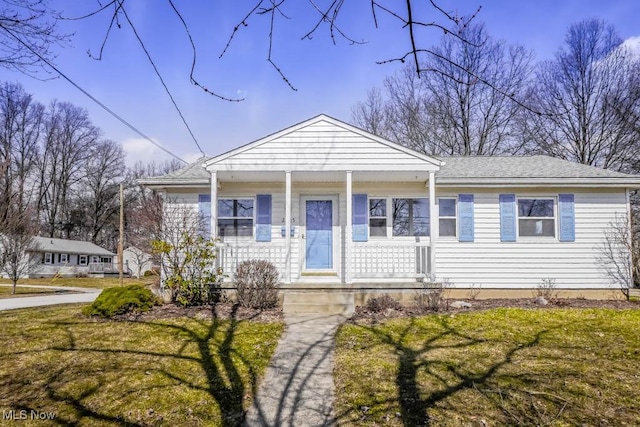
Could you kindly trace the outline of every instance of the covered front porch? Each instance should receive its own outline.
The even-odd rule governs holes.
[[[217,264],[223,269],[228,281],[232,281],[237,265],[244,260],[261,259],[271,261],[280,272],[282,282],[285,287],[314,289],[315,284],[338,289],[345,285],[357,288],[373,283],[415,284],[433,276],[434,244],[430,236],[438,226],[438,216],[428,214],[436,210],[433,172],[417,171],[408,172],[392,171],[375,173],[366,171],[324,172],[246,172],[241,174],[213,171],[212,176],[211,207],[211,234],[218,242]],[[242,203],[249,204],[252,199],[248,191],[249,187],[255,194],[253,231],[240,232],[229,228],[229,205]],[[399,208],[409,212],[413,202],[413,211],[418,211],[419,201],[425,214],[420,227],[418,218],[409,214],[412,230],[399,227]],[[372,212],[380,215],[374,219]]]

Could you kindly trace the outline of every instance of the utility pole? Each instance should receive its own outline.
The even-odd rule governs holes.
[[[123,286],[123,256],[124,234],[124,206],[123,189],[123,185],[121,182],[120,187],[120,220],[119,226],[120,230],[118,248],[118,253],[119,275],[119,280],[120,286]]]

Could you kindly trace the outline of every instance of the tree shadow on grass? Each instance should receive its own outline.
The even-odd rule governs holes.
[[[30,411],[45,406],[59,408],[53,422],[62,425],[71,425],[99,423],[133,426],[158,425],[168,416],[177,424],[211,423],[211,399],[218,408],[220,417],[216,424],[227,427],[242,425],[245,417],[244,401],[256,393],[258,377],[251,357],[245,357],[238,345],[240,320],[235,317],[239,306],[235,306],[229,319],[219,319],[214,305],[211,319],[192,319],[184,322],[134,321],[131,326],[142,325],[149,327],[150,340],[154,334],[175,336],[182,343],[166,349],[128,343],[117,348],[106,348],[93,340],[87,345],[78,326],[87,325],[82,322],[52,322],[56,328],[64,330],[64,336],[56,344],[38,352],[52,351],[52,357],[34,372],[15,372],[12,400],[5,402],[13,408]],[[178,398],[175,404],[159,403],[156,409],[151,408],[136,412],[124,410],[120,407],[113,408],[112,401],[127,399],[135,403],[136,396],[164,392],[162,399],[170,400],[172,394],[186,390],[199,393],[200,402],[191,402],[190,406],[203,405],[200,409],[179,407]],[[41,383],[43,389],[35,390],[31,384],[34,380]],[[183,364],[189,364],[189,368],[179,368]],[[137,382],[128,382],[135,377]]]
[[[537,398],[544,400],[547,408],[551,406],[555,408],[555,412],[543,413],[536,407],[522,407],[514,411],[506,401],[510,396],[500,395],[491,396],[481,389],[491,390],[498,377],[503,381],[508,374],[499,371],[514,362],[514,358],[520,353],[537,346],[544,335],[567,324],[543,328],[527,339],[522,340],[501,352],[501,357],[490,363],[483,363],[481,368],[470,369],[454,364],[446,351],[471,351],[475,345],[490,344],[487,340],[465,334],[450,325],[446,317],[437,317],[441,330],[431,335],[418,345],[411,344],[411,334],[415,333],[418,327],[414,318],[408,319],[406,326],[399,331],[391,332],[379,327],[360,326],[374,335],[375,339],[362,351],[372,350],[376,346],[382,345],[392,349],[397,361],[397,369],[395,379],[397,395],[388,400],[371,402],[372,406],[382,406],[390,409],[397,404],[400,410],[399,416],[402,424],[406,426],[431,425],[434,420],[430,419],[429,410],[443,404],[448,398],[467,390],[473,390],[478,392],[504,415],[505,422],[520,424],[546,424],[545,420],[552,420],[561,414],[567,402],[558,396],[550,393],[537,393]],[[353,414],[361,408],[350,408],[337,415],[339,419],[354,419],[354,414],[364,421],[372,421],[365,413]],[[430,391],[420,380],[426,376],[436,386]],[[517,378],[518,381],[526,381],[526,378]]]

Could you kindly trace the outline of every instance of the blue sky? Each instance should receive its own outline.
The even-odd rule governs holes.
[[[306,0],[289,0],[283,9],[290,19],[279,17],[276,22],[272,57],[298,91],[292,91],[267,61],[269,21],[264,17],[253,16],[239,32],[223,59],[219,57],[233,28],[248,11],[254,0],[222,1],[173,0],[187,21],[198,50],[196,76],[202,84],[228,97],[245,96],[244,102],[229,103],[210,96],[190,83],[191,49],[180,23],[166,0],[127,0],[127,11],[207,156],[219,154],[321,113],[346,121],[350,121],[352,105],[366,98],[367,89],[382,83],[385,76],[395,72],[401,64],[376,65],[376,61],[392,58],[404,53],[408,46],[408,36],[397,21],[380,14],[379,29],[374,29],[369,0],[347,0],[339,22],[350,37],[368,42],[354,46],[339,38],[333,46],[326,26],[320,27],[311,40],[300,40],[319,17]],[[85,20],[64,22],[62,30],[75,33],[70,46],[59,49],[55,64],[73,80],[143,132],[182,158],[191,161],[199,157],[199,151],[176,112],[128,25],[122,21],[122,28],[112,30],[101,61],[91,60],[86,51],[97,54],[108,25],[109,15],[103,14]],[[439,1],[445,10],[465,15],[483,6],[476,19],[485,23],[490,34],[496,38],[523,45],[534,52],[536,60],[549,59],[562,43],[568,26],[583,19],[598,18],[613,24],[622,38],[640,37],[640,0],[484,0]],[[0,81],[19,82],[42,103],[49,103],[53,98],[87,108],[93,122],[102,129],[104,137],[123,143],[130,164],[137,160],[163,160],[167,156],[106,113],[63,79],[36,80],[18,73],[0,69]],[[98,1],[50,0],[51,6],[64,11],[64,16],[78,16],[98,8]],[[442,32],[431,29],[419,34],[420,42],[425,48],[437,42]],[[388,0],[393,7],[404,2]],[[316,0],[317,5],[328,1]]]

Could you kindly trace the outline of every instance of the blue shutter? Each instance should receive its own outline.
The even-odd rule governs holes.
[[[206,238],[211,238],[211,194],[202,194],[198,196],[199,209],[199,213],[203,221],[201,235]]]
[[[352,215],[352,240],[358,242],[363,242],[368,240],[368,217],[367,194],[353,194]]]
[[[575,217],[574,194],[559,194],[559,240],[562,242],[575,242]]]
[[[263,242],[267,242],[271,241],[271,195],[259,195],[257,197],[257,204],[256,241]]]
[[[516,242],[516,211],[515,194],[500,194],[499,198],[500,210],[500,223],[501,241],[506,242]]]
[[[458,199],[459,225],[459,242],[474,242],[474,194],[459,194]]]

